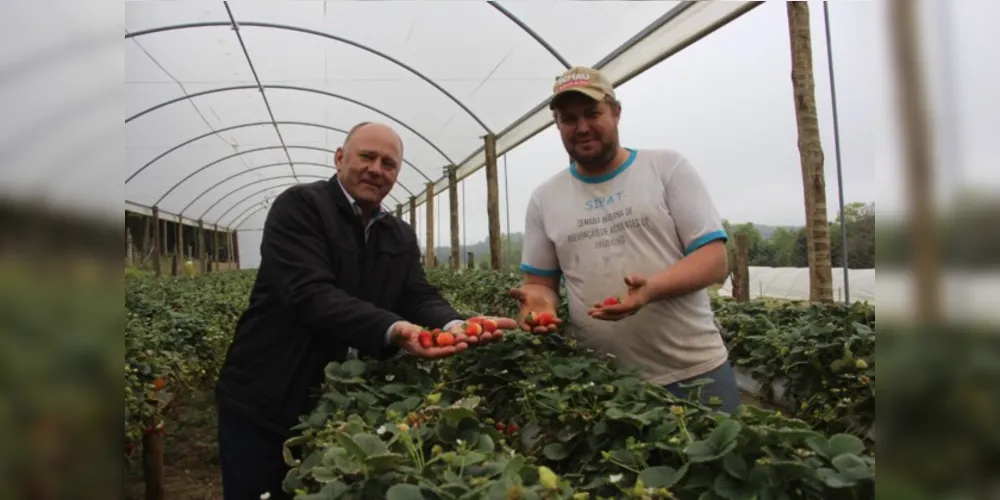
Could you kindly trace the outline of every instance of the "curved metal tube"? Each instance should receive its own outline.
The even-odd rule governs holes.
[[[270,146],[241,151],[209,163],[192,172],[175,184],[152,205],[159,206],[163,201],[168,196],[182,184],[190,179],[197,174],[209,168],[226,160],[245,154],[267,150],[282,149],[299,149],[319,151],[334,154],[337,152],[331,149],[314,146],[307,146],[290,145],[286,146]],[[429,182],[431,182],[423,172],[404,160],[404,163],[410,166],[424,177]],[[296,162],[296,164],[309,164],[309,162]],[[411,192],[410,191],[404,187],[407,192]]]
[[[218,218],[215,224],[221,224],[222,219],[223,219],[241,204],[251,199],[256,196],[266,193],[271,190],[279,188],[287,188],[300,184],[297,182],[289,182],[287,183],[270,186],[260,190],[256,191],[234,203]]]
[[[247,187],[265,182],[286,179],[298,179],[302,178],[307,179],[328,180],[329,177],[318,175],[304,174],[306,175],[286,175],[269,177],[256,180],[236,187],[220,197],[198,217],[199,220],[203,219],[217,206],[223,201],[237,192]],[[398,203],[398,199],[389,194],[390,198]],[[234,206],[246,201],[246,199],[234,203]],[[264,190],[257,193],[258,194],[271,188],[265,188]]]
[[[491,6],[507,17],[547,50],[552,55],[567,69],[571,68],[571,64],[552,46],[540,35],[528,26],[515,15],[493,0],[486,2]]]
[[[247,26],[288,30],[322,37],[352,46],[380,57],[406,70],[434,87],[461,108],[481,126],[487,133],[494,133],[481,119],[456,97],[438,84],[433,80],[414,68],[391,56],[361,43],[326,33],[299,27],[272,23],[247,21],[235,21],[241,27]],[[133,38],[149,34],[175,30],[205,27],[231,26],[231,22],[199,22],[159,27],[130,33],[126,33],[126,39]]]
[[[212,89],[182,96],[160,103],[129,117],[124,121],[127,123],[150,112],[175,103],[210,94],[230,91],[266,88],[301,91],[313,93],[335,98],[358,105],[382,115],[396,122],[414,134],[434,149],[451,164],[456,163],[435,144],[423,135],[404,122],[387,113],[369,105],[353,99],[323,90],[289,85],[266,84],[261,86],[253,85],[241,85]]]
[[[272,125],[272,122],[256,122],[241,124],[223,128],[208,132],[183,142],[167,150],[148,162],[142,167],[130,175],[125,181],[126,185],[135,177],[156,162],[174,151],[199,140],[219,133],[248,127],[257,126]],[[277,125],[292,125],[311,126],[330,130],[346,134],[349,132],[340,128],[323,125],[310,122],[288,121],[278,121]]]
[[[179,215],[183,215],[193,204],[212,190],[226,182],[249,173],[267,168],[287,165],[284,161],[275,163],[259,166],[244,170],[230,176],[218,182],[212,186],[204,190],[179,212]],[[336,170],[336,167],[324,164],[312,162],[296,162],[297,165],[311,166]],[[413,197],[413,193],[400,183],[395,183]],[[398,202],[398,200],[390,194],[391,197]]]
[[[264,203],[270,200],[265,200],[257,204],[253,205],[236,217],[234,218],[233,222],[229,227],[230,231],[236,231],[248,220],[254,215],[267,208],[269,206]],[[250,211],[250,210],[257,206],[257,210]],[[239,221],[238,225],[235,221]]]
[[[326,179],[326,177],[306,174],[298,177],[290,175],[286,175],[260,179],[241,185],[221,196],[198,217],[199,220],[204,219],[208,214],[213,209],[226,199],[244,188],[265,182],[277,180],[305,178],[306,179]],[[284,185],[274,186],[263,190],[271,189],[275,187],[279,187]],[[233,204],[236,205],[246,200],[242,200]]]

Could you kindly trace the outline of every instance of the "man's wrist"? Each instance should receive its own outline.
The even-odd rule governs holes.
[[[399,324],[403,323],[403,321],[397,321],[390,325],[386,332],[385,337],[385,345],[389,346],[394,344],[393,339],[393,333]]]

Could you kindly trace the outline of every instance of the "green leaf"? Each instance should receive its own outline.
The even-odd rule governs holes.
[[[748,469],[747,463],[742,456],[734,453],[731,453],[723,457],[723,466],[727,473],[736,478],[744,480],[747,479]]]
[[[423,500],[424,497],[419,487],[409,484],[396,484],[388,489],[386,493],[386,500]]]
[[[381,439],[374,435],[365,433],[353,435],[353,439],[364,452],[366,457],[368,456],[385,454],[389,451],[385,443]]]
[[[865,447],[863,441],[859,438],[855,436],[847,434],[837,434],[829,438],[828,442],[829,448],[829,457],[836,457],[845,454],[859,455],[864,453]]]
[[[324,495],[324,499],[335,500],[339,498],[349,490],[349,487],[344,483],[338,480],[327,483],[320,491],[320,495]]]
[[[708,440],[718,454],[727,453],[736,446],[736,440],[742,427],[739,421],[732,419],[726,419],[719,424],[709,435]]]
[[[671,488],[677,483],[681,476],[678,471],[668,466],[655,466],[646,469],[641,472],[638,477],[647,488]]]
[[[404,461],[404,456],[394,453],[385,453],[387,454],[371,455],[365,458],[365,464],[367,468],[374,472],[379,473],[389,472]]]
[[[556,442],[558,443],[551,443],[544,447],[543,452],[544,456],[550,460],[557,461],[563,460],[569,456],[570,450],[564,444]]]
[[[366,370],[366,363],[355,358],[344,362],[340,368],[340,372],[347,377],[359,377],[364,374]]]
[[[516,456],[508,462],[503,472],[502,477],[503,480],[512,480],[519,475],[520,471],[524,466],[526,462],[524,457],[520,456]]]
[[[483,452],[490,453],[495,451],[495,444],[493,440],[489,435],[485,434],[481,434],[474,448],[477,451]]]
[[[461,456],[456,457],[455,465],[465,467],[478,464],[486,460],[487,456],[485,454],[473,451]]]

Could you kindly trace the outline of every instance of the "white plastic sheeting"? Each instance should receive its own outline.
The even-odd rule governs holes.
[[[498,8],[483,2],[306,2],[228,3],[239,29],[234,31],[224,2],[125,2],[126,179],[125,200],[211,225],[235,227],[251,219],[262,220],[269,202],[292,182],[307,182],[332,175],[333,154],[351,125],[369,120],[391,123],[402,135],[407,164],[387,202],[391,209],[415,196],[421,204],[427,182],[437,182],[436,193],[445,189],[444,166],[458,164],[461,179],[483,167],[483,135],[496,133],[498,155],[512,149],[551,124],[551,115],[545,104],[554,78],[569,64],[598,65],[618,85],[760,4],[753,2],[515,2],[499,4],[553,48],[555,55]]]
[[[750,281],[750,298],[767,298],[787,300],[809,300],[809,268],[795,268],[749,267]],[[850,288],[850,301],[855,302],[866,302],[875,305],[875,269],[856,270],[848,270],[848,280]],[[844,293],[843,268],[833,268],[834,299],[843,301]],[[719,296],[732,297],[732,277],[730,276],[719,291]]]

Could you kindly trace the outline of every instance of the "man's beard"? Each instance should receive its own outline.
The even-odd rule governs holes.
[[[601,143],[601,147],[599,151],[592,155],[586,158],[579,158],[570,151],[570,156],[575,163],[581,168],[585,170],[595,169],[599,169],[605,166],[613,160],[617,153],[617,146],[613,143],[609,144]]]

